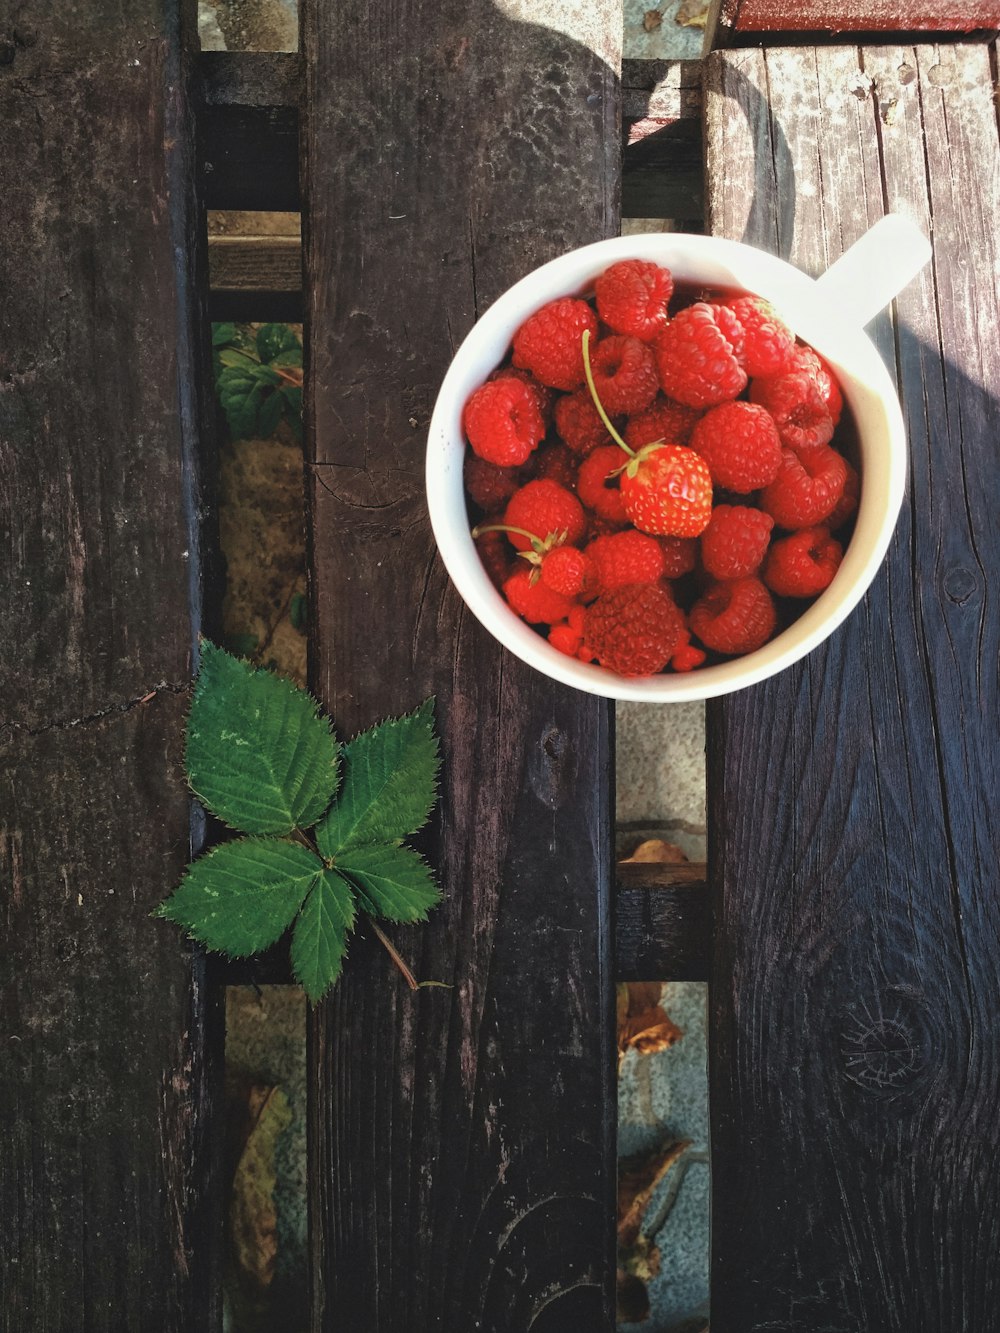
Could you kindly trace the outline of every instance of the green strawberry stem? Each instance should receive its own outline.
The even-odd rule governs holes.
[[[513,533],[526,538],[531,542],[533,550],[541,554],[544,545],[543,540],[528,531],[511,525],[497,524],[493,525],[480,525],[474,528],[471,535],[474,539],[486,533],[495,532]]]
[[[633,459],[637,456],[618,433],[607,414],[599,398],[594,381],[590,360],[589,350],[590,330],[586,328],[582,335],[582,347],[586,381],[593,402],[604,425],[612,439]]]

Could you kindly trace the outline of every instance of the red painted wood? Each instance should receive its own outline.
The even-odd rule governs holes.
[[[960,0],[872,0],[867,3],[839,4],[832,0],[723,0],[719,15],[720,26],[738,32],[787,31],[950,31],[967,32],[979,29],[991,29],[1000,25],[1000,4],[995,0],[981,0],[977,3]]]

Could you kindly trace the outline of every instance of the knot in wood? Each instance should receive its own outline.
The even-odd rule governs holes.
[[[950,600],[958,605],[964,605],[978,589],[979,581],[974,571],[964,566],[956,566],[949,570],[945,575],[943,583],[945,593]]]
[[[908,1086],[920,1072],[922,1065],[919,1041],[909,1020],[899,1011],[873,1015],[866,1006],[851,1014],[840,1040],[840,1052],[846,1077],[860,1088],[873,1093],[891,1094]]]

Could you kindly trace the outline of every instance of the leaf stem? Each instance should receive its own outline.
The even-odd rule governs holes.
[[[411,990],[415,991],[421,987],[411,970],[388,937],[373,918],[368,918],[373,930]]]
[[[582,345],[586,382],[595,407],[606,429],[611,437],[631,458],[636,458],[636,454],[618,433],[607,414],[598,396],[592,373],[589,350],[590,330],[585,328],[582,335]]]

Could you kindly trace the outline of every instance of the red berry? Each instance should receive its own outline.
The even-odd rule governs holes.
[[[694,538],[674,537],[658,537],[658,541],[664,556],[664,577],[671,580],[680,578],[694,570],[697,562],[698,541]]]
[[[654,347],[662,388],[669,397],[692,407],[709,407],[737,397],[746,386],[747,377],[736,356],[733,344],[720,326],[716,309],[704,302],[698,302],[678,312],[657,337]]]
[[[724,304],[735,313],[745,332],[742,360],[747,374],[752,377],[777,375],[788,368],[795,345],[794,334],[779,318],[770,303],[756,296],[747,295],[727,300]]]
[[[610,438],[590,395],[589,390],[585,388],[574,393],[561,396],[556,401],[554,412],[556,430],[566,445],[576,453],[585,456],[601,445],[609,445]]]
[[[779,527],[792,530],[816,526],[829,518],[842,497],[847,477],[847,465],[842,456],[829,446],[823,445],[795,452],[789,448],[783,451],[781,468],[775,479],[760,495],[761,508],[771,515]]]
[[[711,516],[712,482],[708,467],[694,450],[680,446],[650,446],[651,452],[630,461],[619,482],[627,516],[640,531],[656,535],[693,537],[699,535],[707,525]]]
[[[589,328],[592,338],[597,334],[598,324],[596,316],[586,302],[575,298],[561,298],[544,306],[529,317],[513,336],[513,362],[516,367],[530,371],[544,385],[563,390],[573,390],[583,384],[585,377],[582,349],[582,333]]]
[[[488,378],[492,381],[508,378],[516,379],[527,385],[532,391],[536,399],[542,419],[546,429],[551,425],[555,392],[550,388],[543,385],[528,372],[517,368],[511,365],[507,365],[493,372]]]
[[[656,364],[652,351],[638,339],[617,335],[603,338],[590,352],[592,375],[597,396],[609,416],[642,411],[652,403],[660,387]]]
[[[775,478],[781,465],[781,443],[775,423],[765,409],[750,403],[740,401],[723,404],[708,411],[696,425],[691,435],[690,446],[704,458],[715,485],[743,494],[767,485]]]
[[[532,580],[533,571],[523,568],[511,575],[503,584],[503,591],[512,609],[529,623],[553,625],[566,620],[572,605],[570,599],[552,590],[540,579]]]
[[[488,512],[502,509],[524,480],[517,468],[504,468],[488,462],[471,452],[467,452],[464,459],[464,483],[467,494],[480,508]]]
[[[660,441],[671,444],[688,444],[693,429],[701,415],[696,409],[671,401],[661,396],[646,410],[629,418],[624,433],[625,442],[637,452],[644,445]]]
[[[494,586],[500,590],[513,571],[513,563],[510,546],[502,532],[492,531],[485,531],[479,533],[474,539],[477,551],[484,567]],[[497,515],[492,519],[486,521],[490,527],[501,521],[502,515]]]
[[[584,624],[584,641],[601,665],[624,676],[644,676],[663,671],[684,630],[683,616],[667,593],[656,583],[620,587],[601,596],[586,610]]]
[[[592,578],[592,563],[587,554],[573,546],[563,545],[553,549],[542,557],[540,569],[541,580],[552,590],[569,598],[575,598],[584,592]]]
[[[560,543],[575,544],[581,540],[586,530],[586,518],[582,506],[573,494],[553,481],[543,479],[529,482],[514,494],[506,508],[503,521],[507,527],[520,529],[524,532],[511,532],[507,536],[516,550],[525,551],[532,548],[534,542],[522,533],[529,533],[542,543],[553,534],[560,534]]]
[[[567,624],[559,624],[554,626],[549,630],[548,639],[549,643],[567,656],[576,657],[582,644],[582,634]]]
[[[651,341],[667,322],[667,306],[673,292],[673,280],[670,271],[651,262],[630,258],[611,265],[595,282],[596,305],[601,319],[618,333],[632,336],[644,342]]]
[[[486,383],[474,391],[466,403],[463,415],[463,427],[474,452],[486,461],[502,466],[517,466],[525,462],[544,435],[545,429],[534,392],[523,382],[509,377]]]
[[[776,610],[769,591],[758,578],[748,577],[732,581],[713,584],[691,610],[689,619],[692,631],[707,648],[728,655],[737,655],[753,652],[764,644],[774,632],[777,621]]]
[[[847,475],[843,493],[839,502],[828,518],[827,525],[834,532],[848,522],[854,515],[858,508],[860,491],[860,479],[857,471],[845,460]]]
[[[809,374],[798,370],[768,379],[758,379],[751,382],[750,401],[765,408],[773,418],[783,445],[796,449],[828,444],[833,435],[834,422],[817,380]]]
[[[839,423],[843,407],[842,391],[834,373],[822,357],[812,348],[805,346],[798,346],[793,350],[791,368],[809,374],[816,382],[835,426]]]
[[[779,596],[796,598],[815,597],[831,583],[841,563],[843,552],[840,543],[831,538],[829,527],[820,526],[800,530],[775,542],[769,552],[763,575],[765,583]]]
[[[554,481],[567,490],[575,491],[580,458],[564,445],[557,443],[541,445],[525,469],[533,474],[533,479],[541,479]]]
[[[628,459],[618,446],[612,445],[594,450],[581,464],[577,479],[577,493],[584,505],[605,519],[614,523],[623,523],[627,521],[623,498],[620,490],[618,473]]]
[[[735,312],[725,304],[717,303],[710,303],[714,318],[719,328],[731,346],[733,354],[742,367],[744,359],[746,333],[743,325]]]
[[[702,562],[706,571],[714,578],[720,580],[732,580],[748,576],[758,569],[765,557],[774,524],[773,518],[760,510],[745,506],[717,505],[713,510],[711,521],[701,537]]]
[[[665,556],[657,539],[632,529],[597,538],[587,546],[586,553],[592,563],[598,593],[602,594],[630,584],[656,583],[665,573]]]
[[[706,652],[692,645],[690,632],[685,629],[670,658],[670,666],[675,672],[684,673],[701,666],[706,661]]]

